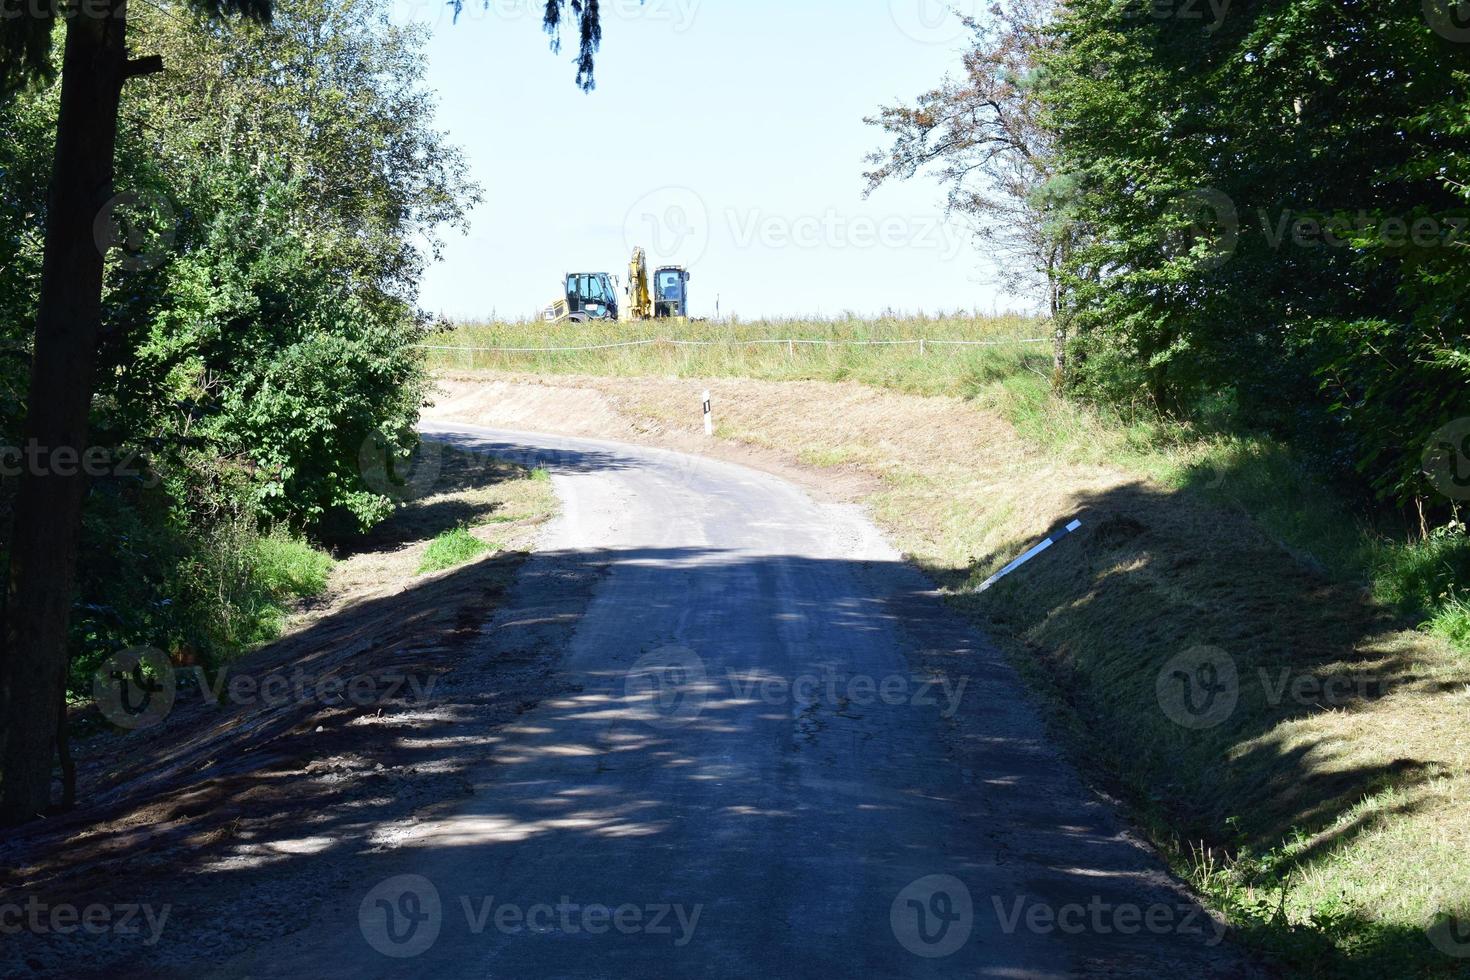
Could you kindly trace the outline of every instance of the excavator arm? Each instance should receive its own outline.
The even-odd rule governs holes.
[[[654,319],[654,307],[652,294],[650,290],[645,254],[642,247],[635,247],[630,258],[627,289],[626,318],[632,321]]]

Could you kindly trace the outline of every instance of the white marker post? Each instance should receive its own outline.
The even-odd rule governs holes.
[[[704,427],[706,436],[712,437],[714,433],[712,418],[711,398],[711,394],[709,390],[703,391],[703,407]]]
[[[1082,522],[1078,520],[1073,520],[1060,531],[1050,536],[1007,565],[989,578],[976,588],[975,592],[984,592],[996,582],[1024,564],[1037,555],[1046,550],[1062,538],[1080,528]]]

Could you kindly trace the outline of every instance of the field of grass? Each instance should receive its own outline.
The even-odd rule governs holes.
[[[1463,733],[1470,706],[1470,661],[1462,647],[1467,540],[1453,530],[1425,542],[1354,511],[1282,446],[1249,435],[1207,435],[1144,418],[1127,419],[1053,396],[1048,346],[837,348],[723,343],[708,347],[658,345],[574,354],[477,355],[477,371],[568,377],[566,384],[595,389],[649,431],[699,431],[688,401],[692,383],[715,389],[718,436],[783,454],[807,467],[868,473],[878,488],[865,502],[899,547],[951,592],[955,606],[987,627],[1041,692],[1085,767],[1122,798],[1175,865],[1258,945],[1275,951],[1295,974],[1306,976],[1458,976],[1470,962],[1436,949],[1424,927],[1442,912],[1470,921],[1470,758]],[[928,321],[681,325],[675,337],[690,339],[1002,339],[1045,335],[1031,321]],[[1238,702],[1228,717],[1206,728],[1183,727],[1163,710],[1160,681],[1176,658],[1200,648],[1222,651],[1236,671]],[[981,597],[966,591],[1058,523],[1085,514],[1084,532]],[[439,338],[446,345],[551,346],[546,327],[524,324],[469,327]],[[463,353],[441,351],[437,363],[448,372],[464,371]],[[603,327],[582,342],[616,342],[618,327]],[[554,339],[571,343],[573,330],[562,326]]]
[[[306,542],[278,532],[262,538],[258,543],[256,551],[257,570],[264,588],[273,595],[283,599],[316,597],[326,590],[333,563],[330,555],[313,548]]]
[[[300,600],[317,598],[325,593],[334,564],[332,557],[300,539],[278,531],[258,538],[248,550],[247,559],[254,568],[248,595],[240,604],[244,612],[241,630],[243,646],[250,646],[274,640],[280,636],[292,609]]]
[[[846,380],[926,394],[965,393],[989,382],[1024,372],[1049,377],[1051,348],[1042,324],[1024,315],[989,318],[938,316],[930,318],[694,322],[648,321],[637,323],[548,324],[537,322],[466,324],[434,335],[426,343],[433,346],[484,348],[581,347],[663,341],[595,350],[550,352],[430,350],[430,365],[441,370],[504,370],[540,373],[629,376],[746,377],[768,380],[816,379],[837,381]]]

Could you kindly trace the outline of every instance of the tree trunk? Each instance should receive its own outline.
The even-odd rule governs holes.
[[[1060,297],[1060,288],[1055,278],[1055,272],[1050,272],[1049,277],[1049,309],[1053,332],[1053,372],[1052,383],[1054,391],[1061,393],[1065,382],[1067,328],[1062,316]]]
[[[37,447],[36,464],[21,475],[15,502],[4,633],[0,660],[0,823],[19,823],[48,810],[67,662],[67,635],[87,478],[76,463],[85,451],[101,315],[104,256],[94,234],[94,221],[112,196],[119,96],[127,71],[124,0],[84,7],[67,20],[57,135],[46,219],[46,238],[24,438]]]

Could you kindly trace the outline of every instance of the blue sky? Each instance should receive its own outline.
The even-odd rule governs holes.
[[[574,86],[573,37],[559,55],[549,52],[536,0],[491,0],[489,10],[470,0],[456,25],[439,0],[397,0],[396,15],[433,25],[428,81],[439,94],[438,126],[463,148],[486,195],[467,236],[450,234],[444,260],[429,271],[423,285],[423,306],[451,316],[529,316],[555,296],[565,271],[624,271],[632,244],[644,245],[652,262],[688,265],[693,312],[741,317],[1005,308],[1025,303],[998,293],[980,250],[958,224],[943,221],[940,186],[930,177],[887,186],[864,200],[863,155],[881,144],[880,133],[861,122],[882,104],[912,98],[959,65],[963,30],[936,0],[603,0],[604,40],[594,93],[584,94]],[[972,10],[979,0],[956,0]]]

